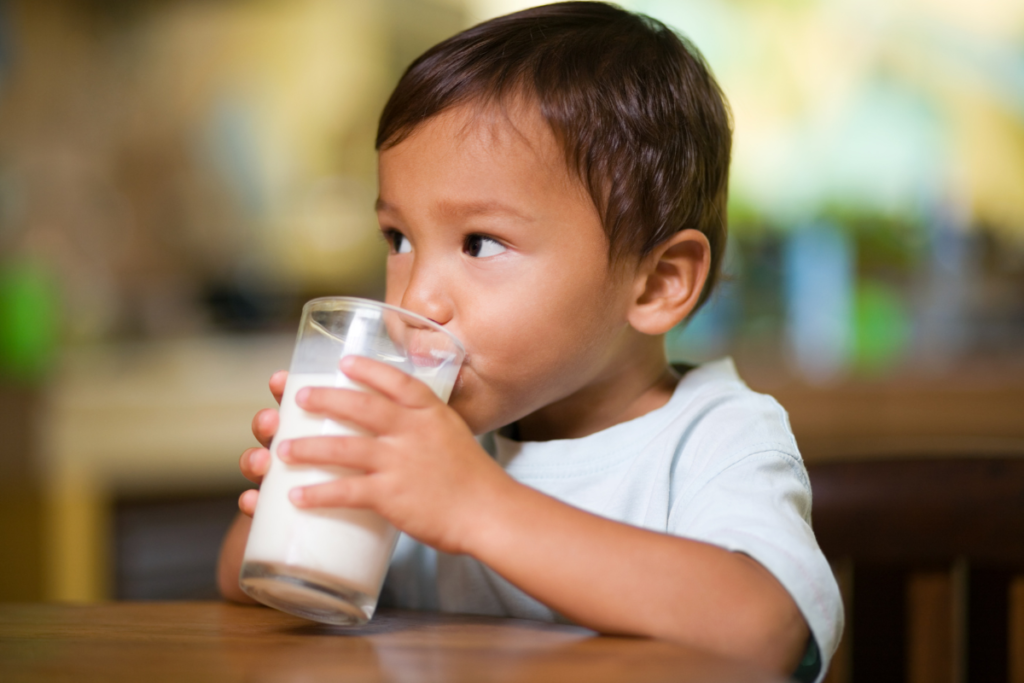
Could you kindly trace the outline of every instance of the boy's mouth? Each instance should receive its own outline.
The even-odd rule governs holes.
[[[415,352],[409,349],[408,356],[411,363],[418,368],[436,368],[453,362],[457,354],[447,351],[429,350],[425,352]]]
[[[410,330],[404,342],[406,355],[416,367],[430,368],[452,363],[459,354],[449,337],[442,332],[421,328]]]

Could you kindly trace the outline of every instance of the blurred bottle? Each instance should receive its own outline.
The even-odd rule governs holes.
[[[851,355],[853,338],[852,329],[855,282],[855,251],[849,235],[832,223],[814,223],[797,229],[789,237],[784,254],[784,282],[786,306],[786,341],[790,360],[799,374],[812,383],[823,383],[841,376],[846,369]]]

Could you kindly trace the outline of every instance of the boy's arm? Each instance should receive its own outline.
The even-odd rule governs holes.
[[[257,602],[241,591],[239,584],[239,574],[245,546],[251,525],[252,518],[240,512],[234,520],[222,543],[218,564],[217,573],[218,588],[222,597],[227,600],[240,603],[255,604]]]
[[[222,541],[217,568],[217,586],[222,597],[233,602],[258,604],[241,590],[239,584],[239,573],[257,499],[257,490],[247,490],[239,497],[239,512]],[[278,428],[279,418],[277,411],[272,409],[258,411],[252,422],[252,432],[262,447],[247,449],[240,458],[239,467],[244,477],[258,486],[269,468],[270,462],[269,446]],[[269,382],[270,390],[276,401],[280,403],[288,373],[283,370],[273,374]]]
[[[690,644],[767,667],[789,675],[796,668],[810,635],[807,624],[791,596],[772,574],[750,557],[705,543],[654,532],[602,518],[570,506],[526,486],[514,482],[489,497],[490,503],[476,515],[466,537],[466,552],[487,565],[528,594],[577,623],[602,632],[652,636]]]
[[[527,593],[576,622],[600,631],[660,637],[697,646],[787,673],[794,671],[808,639],[808,626],[790,595],[767,570],[749,557],[700,542],[653,532],[592,515],[516,482],[480,448],[462,420],[422,384],[392,368],[354,357],[343,360],[342,369],[350,378],[374,389],[377,394],[337,389],[312,389],[300,391],[295,400],[305,409],[359,425],[373,436],[308,438],[279,443],[278,454],[285,462],[349,467],[365,473],[291,491],[291,500],[300,507],[361,507],[374,509],[414,538],[449,553],[469,553]]]

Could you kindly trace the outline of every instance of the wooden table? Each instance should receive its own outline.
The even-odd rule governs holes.
[[[600,636],[582,628],[518,620],[382,610],[365,628],[343,628],[320,625],[265,608],[210,602],[174,603],[121,603],[85,605],[47,604],[0,605],[0,682],[9,683],[50,681],[159,683],[163,681],[231,681],[315,683],[319,681],[423,683],[528,681],[532,683],[579,681],[590,683],[614,682],[777,682],[782,679],[696,650],[656,640]]]

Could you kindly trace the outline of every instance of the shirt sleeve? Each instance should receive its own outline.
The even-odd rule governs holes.
[[[688,446],[700,450],[695,456],[680,459],[684,464],[672,475],[676,493],[669,511],[668,532],[706,542],[752,557],[770,571],[788,591],[806,619],[823,659],[822,677],[841,636],[843,621],[842,603],[835,578],[816,541],[811,525],[811,490],[805,467],[793,441],[785,414],[772,398],[751,393],[749,397],[723,401],[702,420]]]

